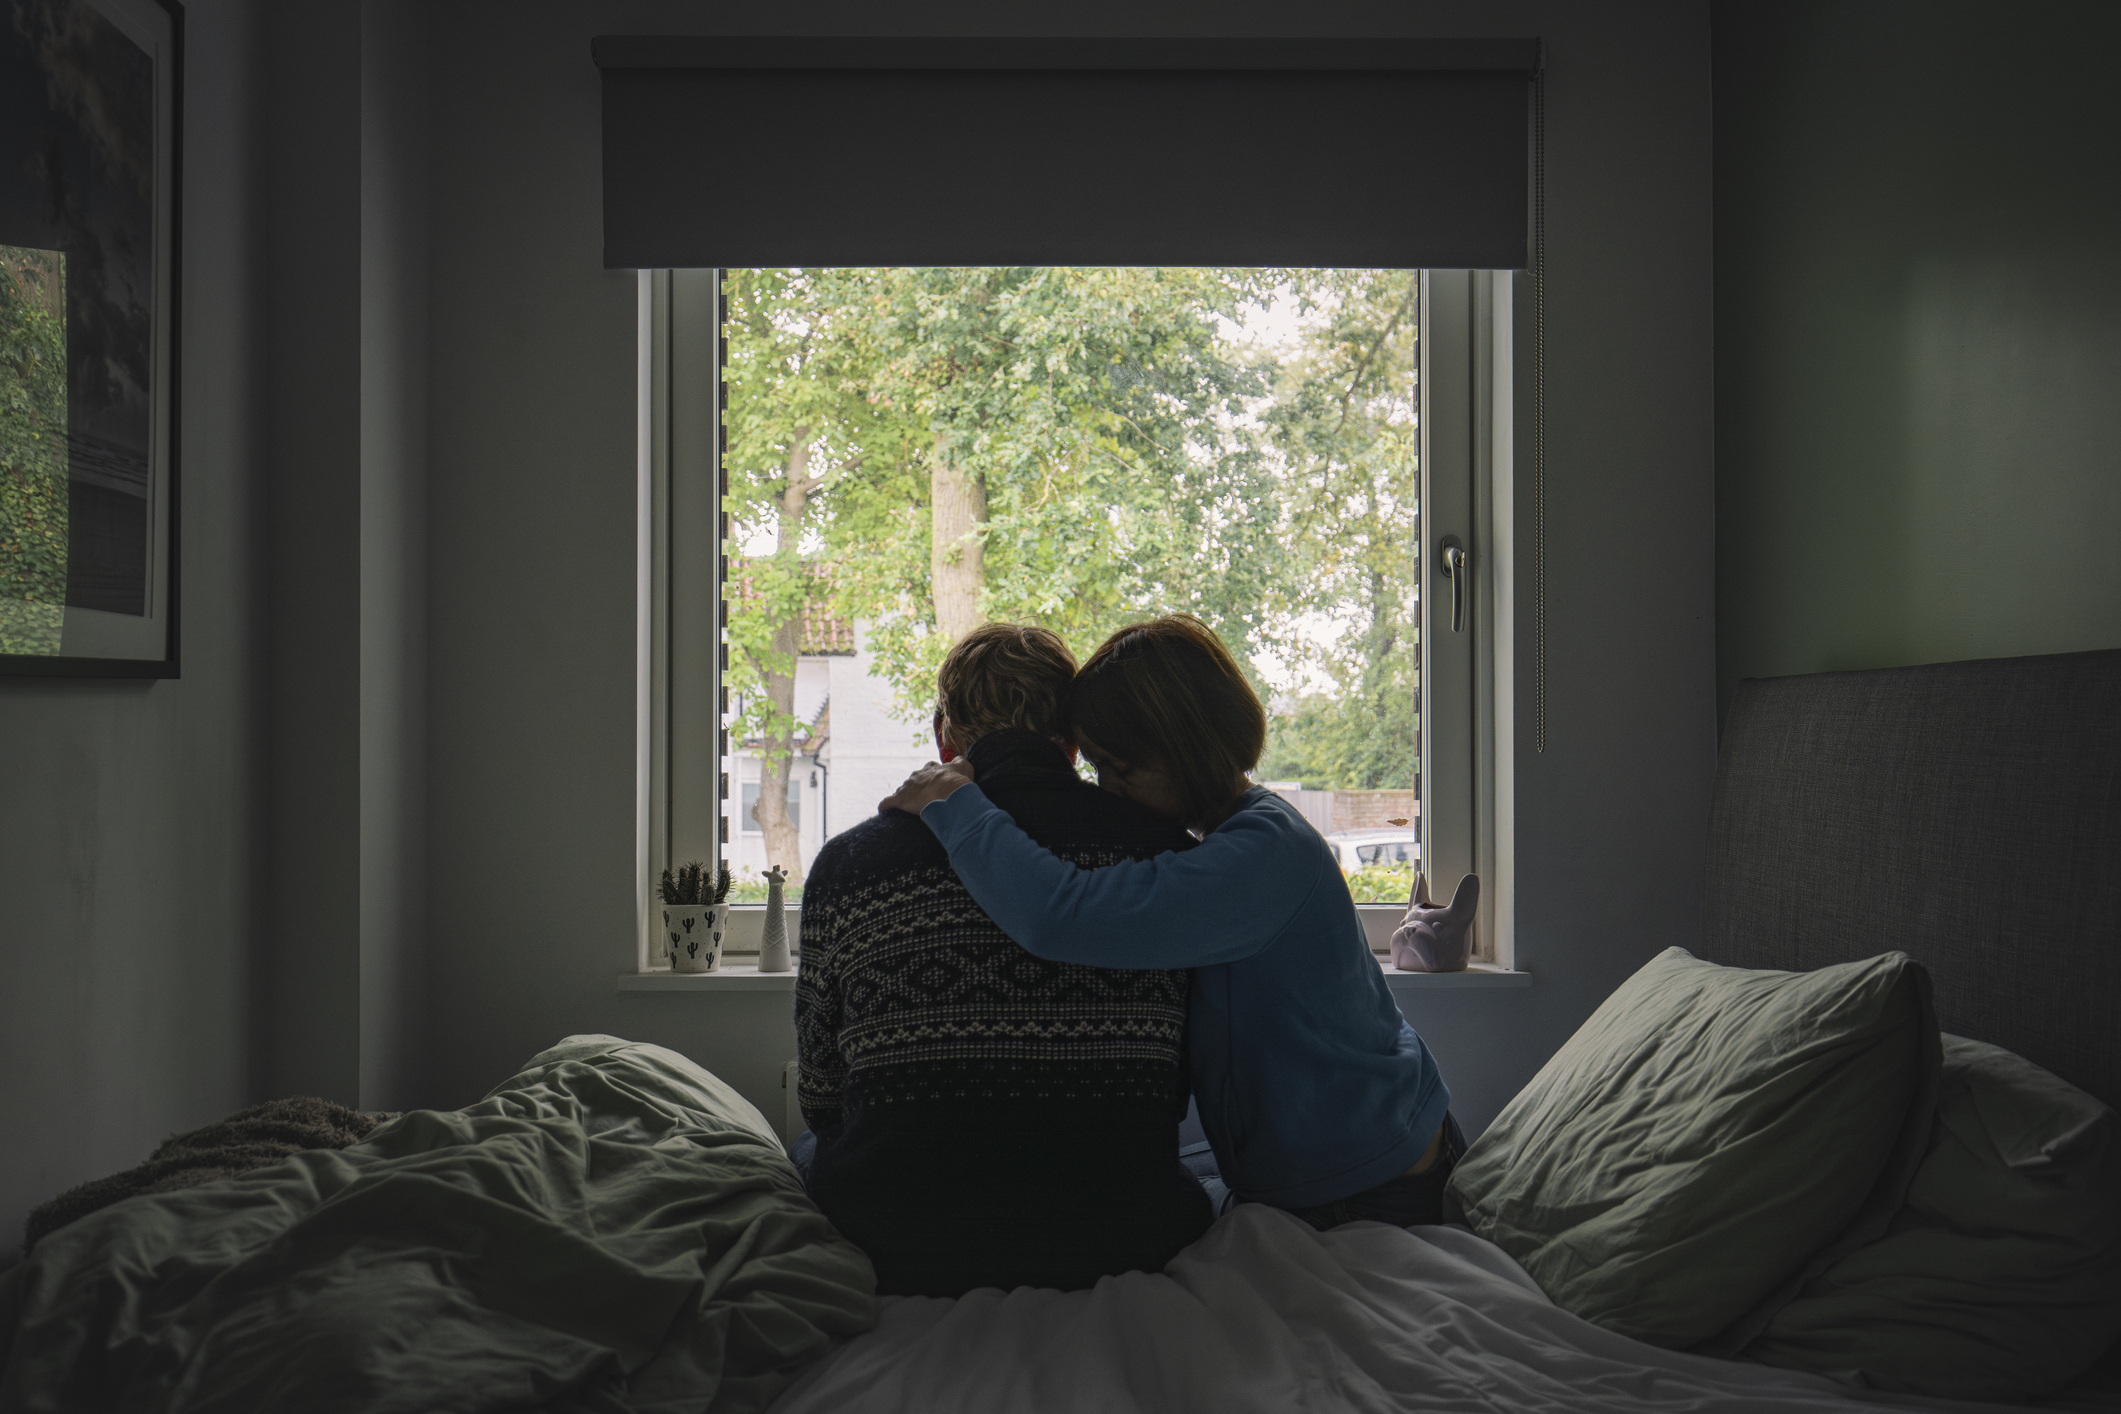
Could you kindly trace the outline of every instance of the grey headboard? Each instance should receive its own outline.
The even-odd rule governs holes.
[[[2011,1049],[2106,1101],[2121,1103],[2121,650],[1747,681],[1741,685],[1724,728],[1711,817],[1702,955],[1733,966],[1802,970],[1902,948],[1929,968],[1943,1029]]]

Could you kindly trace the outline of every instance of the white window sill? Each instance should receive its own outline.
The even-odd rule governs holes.
[[[667,969],[617,975],[616,986],[618,991],[681,992],[714,991],[793,991],[800,962],[799,958],[789,972],[759,973],[754,957],[726,958],[720,971],[709,973],[677,973]],[[1533,981],[1531,973],[1504,969],[1488,963],[1475,963],[1463,972],[1431,973],[1400,971],[1380,956],[1379,963],[1389,986],[1395,991],[1475,987],[1529,987]]]
[[[1404,905],[1363,903],[1356,906],[1371,947],[1379,956],[1380,963],[1389,984],[1396,990],[1423,990],[1441,987],[1527,987],[1533,979],[1529,973],[1503,968],[1491,963],[1474,962],[1466,971],[1451,973],[1428,973],[1397,970],[1389,961],[1389,943],[1406,911]]]
[[[653,969],[647,972],[618,974],[616,985],[619,991],[676,992],[721,991],[771,991],[790,992],[794,990],[799,960],[786,972],[760,973],[755,956],[733,959],[726,956],[719,971],[707,973],[678,973],[668,969]]]
[[[1379,961],[1388,985],[1395,993],[1405,991],[1423,991],[1441,988],[1505,988],[1530,987],[1533,979],[1529,972],[1505,969],[1491,963],[1474,962],[1464,971],[1445,973],[1403,971],[1393,966],[1388,959],[1380,957]]]

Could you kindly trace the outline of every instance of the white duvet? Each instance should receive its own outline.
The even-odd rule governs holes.
[[[817,1363],[776,1402],[769,1414],[951,1414],[1076,1414],[1182,1414],[1290,1414],[1297,1411],[1560,1411],[1577,1414],[1707,1411],[1807,1414],[1898,1408],[1973,1410],[1989,1406],[1855,1394],[1821,1377],[1663,1351],[1594,1326],[1556,1308],[1502,1249],[1460,1230],[1352,1224],[1323,1235],[1273,1207],[1244,1204],[1225,1216],[1163,1273],[1106,1278],[1093,1291],[979,1290],[958,1299],[886,1298],[878,1327]]]

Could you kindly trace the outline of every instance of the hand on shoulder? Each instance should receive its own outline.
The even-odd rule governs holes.
[[[899,809],[918,816],[925,804],[944,799],[961,787],[973,783],[974,773],[969,761],[961,759],[947,763],[930,763],[915,770],[895,792],[880,802],[879,813]]]

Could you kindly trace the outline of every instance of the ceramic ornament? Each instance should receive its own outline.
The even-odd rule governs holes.
[[[1465,970],[1470,960],[1470,931],[1478,905],[1479,881],[1476,875],[1465,874],[1448,906],[1438,906],[1429,898],[1425,875],[1418,873],[1408,910],[1390,942],[1394,967],[1405,971],[1452,972]]]
[[[776,866],[767,872],[768,891],[758,966],[760,972],[783,972],[791,969],[790,949],[785,920],[785,891],[786,869]]]

